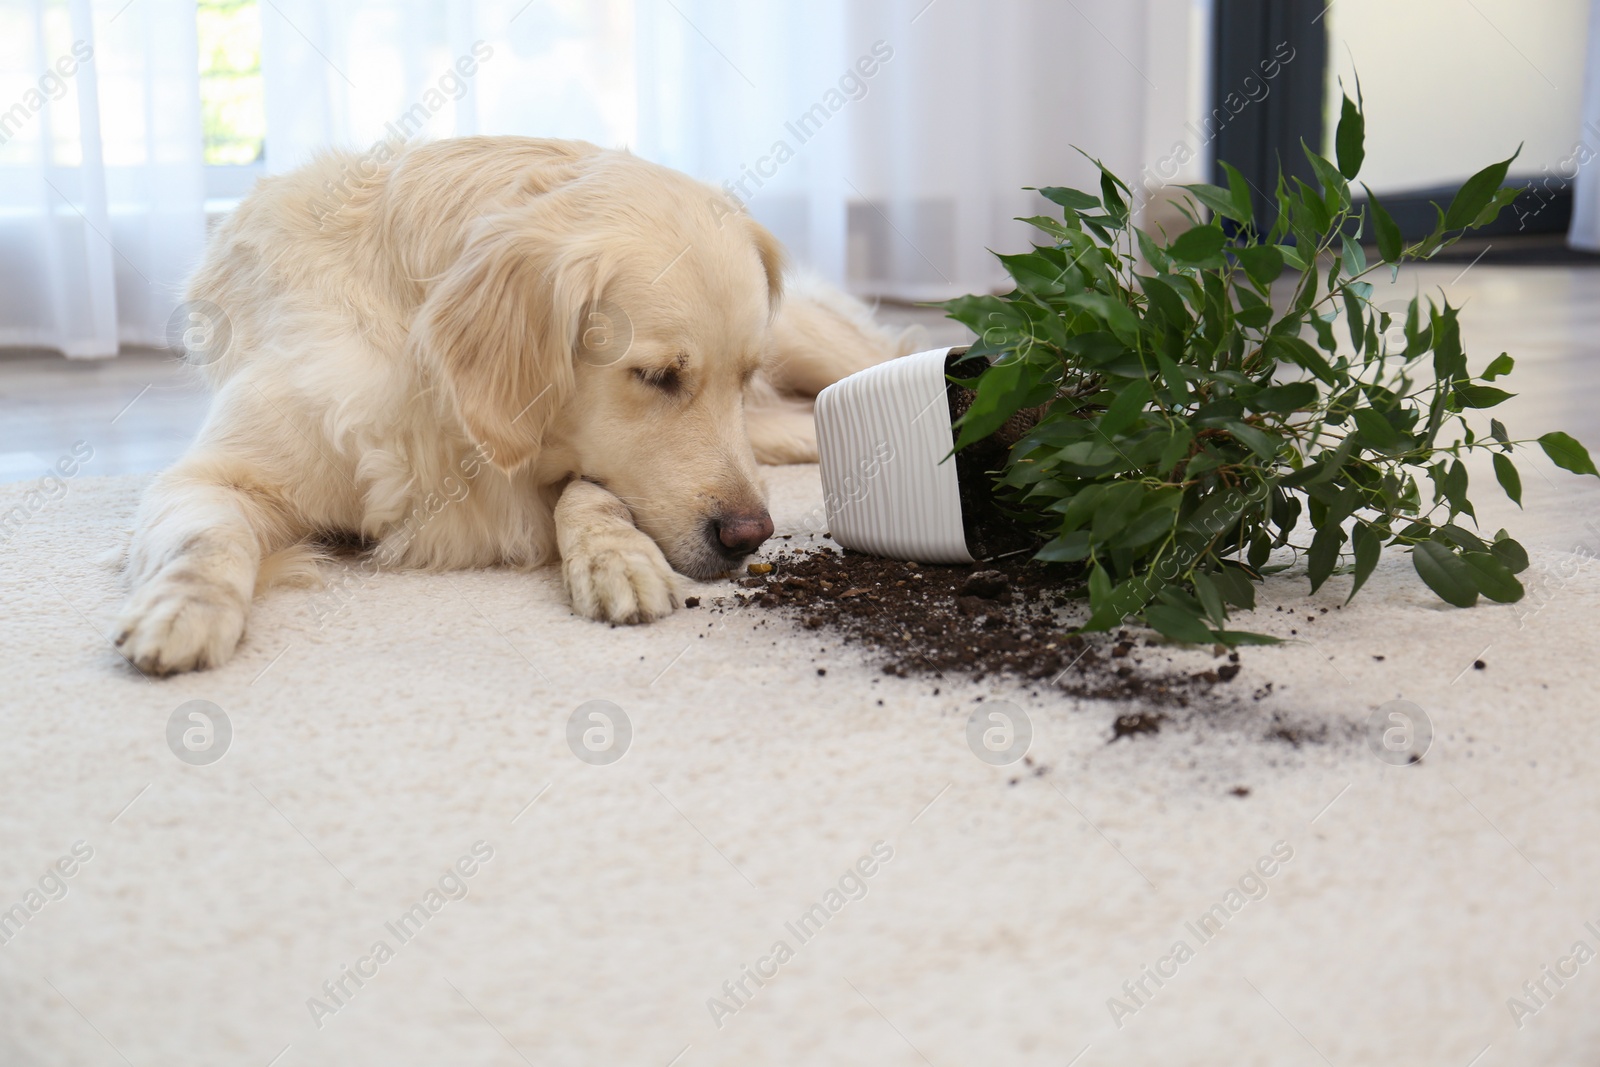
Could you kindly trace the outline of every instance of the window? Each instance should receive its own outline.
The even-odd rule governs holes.
[[[207,175],[207,197],[220,209],[244,194],[262,171],[265,128],[265,113],[261,63],[261,24],[257,0],[198,0],[198,47],[204,153]]]

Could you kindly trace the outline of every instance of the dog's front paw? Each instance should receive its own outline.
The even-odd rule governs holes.
[[[115,646],[143,673],[162,675],[217,666],[228,660],[236,647],[245,627],[247,606],[234,591],[226,587],[193,580],[182,581],[158,577],[134,590],[117,621]]]
[[[592,534],[563,560],[564,577],[574,611],[596,620],[629,624],[653,621],[671,613],[678,605],[676,577],[658,546],[642,532],[631,530]]]

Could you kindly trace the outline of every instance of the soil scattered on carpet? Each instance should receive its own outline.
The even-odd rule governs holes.
[[[1216,665],[1198,672],[1178,669],[1158,639],[1136,640],[1126,629],[1108,634],[1071,634],[1087,603],[1070,595],[1077,584],[1068,571],[1033,561],[1027,552],[968,565],[932,565],[890,560],[852,552],[787,550],[767,559],[772,570],[738,579],[735,603],[779,611],[811,630],[827,629],[877,659],[886,675],[982,679],[1007,674],[1080,696],[1138,703],[1143,709],[1186,708],[1215,691],[1219,700],[1239,672],[1239,655],[1216,647]],[[1152,709],[1118,717],[1112,739],[1157,732],[1168,716]]]

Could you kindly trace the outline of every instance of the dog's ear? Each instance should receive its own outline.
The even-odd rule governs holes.
[[[415,337],[424,356],[448,383],[459,418],[496,467],[512,472],[532,461],[555,414],[573,390],[575,352],[581,315],[598,297],[599,284],[594,259],[572,252],[552,205],[540,204],[529,210],[484,220],[454,264],[433,282],[416,320]]]
[[[744,220],[753,240],[766,277],[769,297],[769,314],[775,317],[783,294],[783,277],[786,265],[786,257],[782,244],[765,227],[744,215]]]

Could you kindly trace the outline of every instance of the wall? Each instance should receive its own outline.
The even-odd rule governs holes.
[[[1340,91],[1334,79],[1342,75],[1349,94],[1356,95],[1352,69],[1360,72],[1367,113],[1367,162],[1361,177],[1379,194],[1457,183],[1485,165],[1509,156],[1520,142],[1527,142],[1511,173],[1534,176],[1570,158],[1577,143],[1589,5],[1587,0],[1334,0],[1326,16],[1330,23],[1330,106],[1336,119]]]

